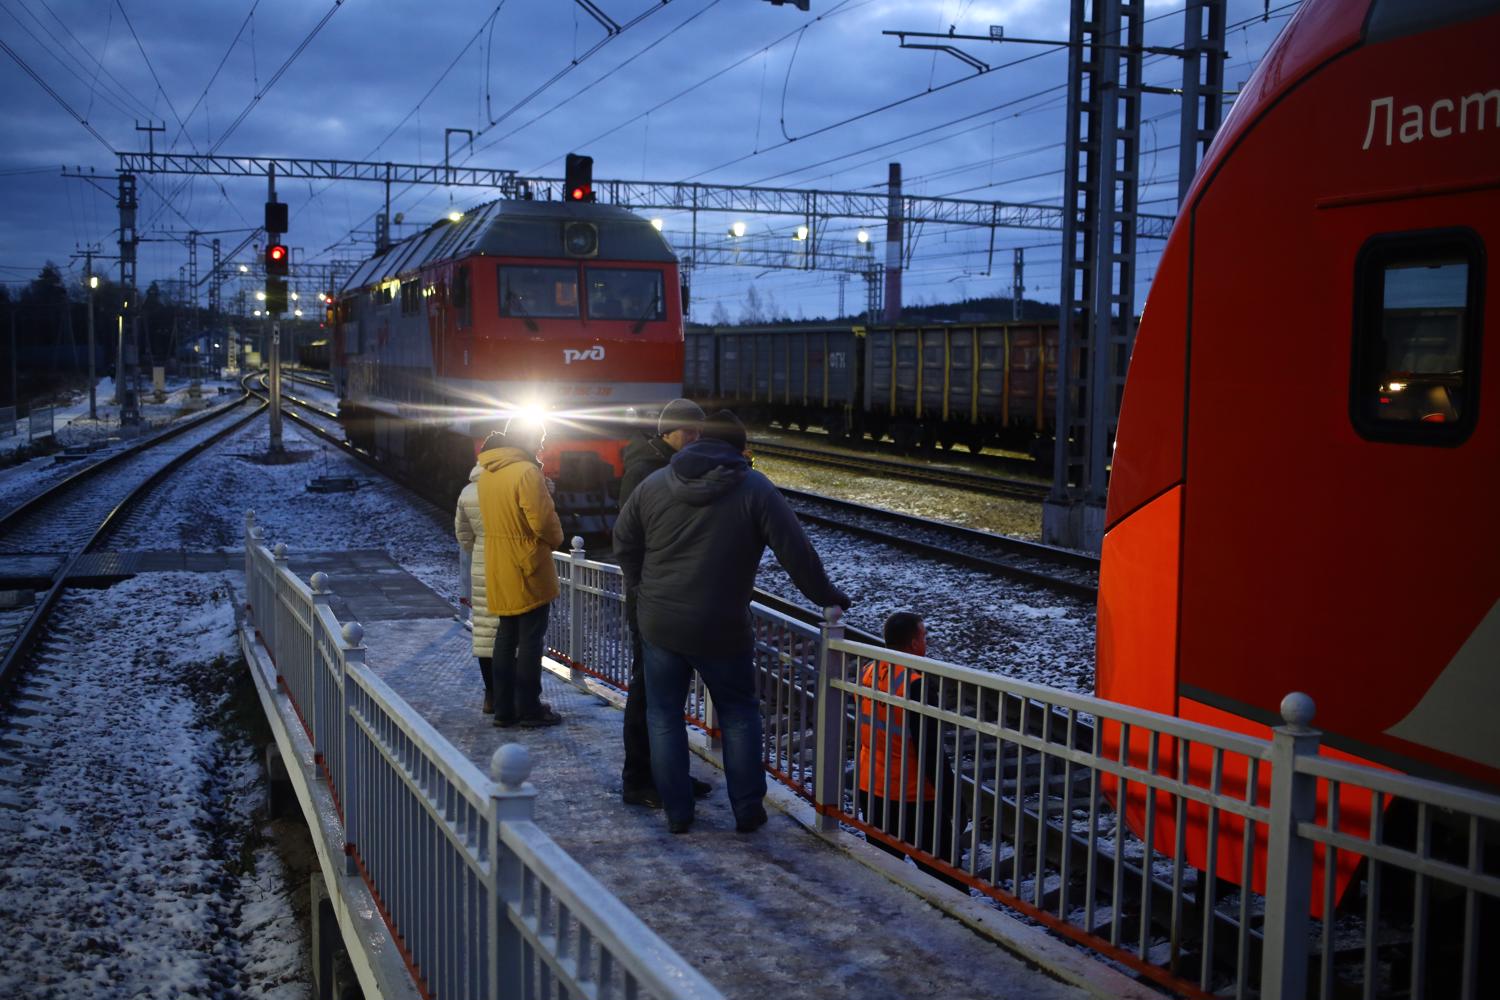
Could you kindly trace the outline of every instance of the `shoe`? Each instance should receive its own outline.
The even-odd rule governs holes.
[[[753,812],[743,817],[737,818],[736,831],[740,833],[753,833],[768,821],[768,815],[763,806],[757,805]]]
[[[489,715],[493,715],[494,713],[491,696],[487,694],[484,698],[481,710],[483,714]]]
[[[543,705],[539,714],[523,717],[518,720],[518,725],[523,728],[539,728],[559,725],[563,720],[562,716],[553,711],[550,707]]]
[[[706,797],[712,793],[714,786],[707,782],[692,777],[691,781],[693,794],[694,798],[701,799]]]
[[[513,728],[518,724],[518,720],[514,718],[509,718],[495,717],[492,723],[494,727],[505,729]]]
[[[643,806],[654,809],[659,809],[663,807],[663,802],[655,787],[645,786],[647,787],[625,787],[622,792],[622,798],[625,803],[630,805]]]
[[[684,819],[669,819],[668,824],[668,829],[670,833],[679,835],[689,832],[693,824],[693,817],[688,817]]]

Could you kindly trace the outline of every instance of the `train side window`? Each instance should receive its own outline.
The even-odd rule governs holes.
[[[1482,241],[1469,229],[1375,237],[1361,250],[1356,264],[1354,337],[1350,411],[1355,428],[1365,439],[1410,444],[1459,445],[1476,426],[1484,255]]]
[[[408,280],[401,283],[401,313],[406,314],[414,314],[420,311],[421,302],[420,285],[416,280]]]
[[[575,318],[579,317],[578,272],[574,267],[546,267],[515,265],[499,265],[500,316],[523,318]]]

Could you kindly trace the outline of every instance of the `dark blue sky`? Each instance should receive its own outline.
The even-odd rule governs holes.
[[[155,146],[175,151],[441,163],[445,128],[471,129],[480,137],[454,161],[556,176],[569,150],[593,155],[596,176],[855,189],[883,186],[889,161],[902,162],[909,192],[1020,202],[1061,203],[1066,59],[1062,49],[970,42],[963,49],[997,69],[982,76],[949,55],[902,50],[884,29],[986,34],[992,24],[1017,37],[1066,38],[1067,0],[813,0],[810,13],[754,0],[597,0],[597,6],[627,29],[611,38],[572,0],[344,0],[0,0],[1,82],[0,281],[28,281],[49,258],[81,275],[70,256],[91,244],[116,253],[115,151],[147,148],[137,124],[166,122]],[[141,176],[139,282],[177,279],[187,263],[186,232],[216,232],[227,255],[260,221],[265,181]],[[1056,301],[1059,248],[1055,232],[1000,231],[988,277],[988,233],[928,227],[918,234],[907,284],[907,303],[1009,293],[1013,247],[1027,247],[1027,295]],[[308,262],[367,257],[382,193],[378,184],[281,182],[278,191],[292,213],[288,243]],[[834,274],[701,269],[695,280],[694,317],[707,320],[717,304],[738,316],[752,282],[790,316],[834,313],[839,293]],[[1144,106],[1142,210],[1170,213],[1175,205],[1178,119],[1173,98],[1151,97]],[[1227,85],[1242,84],[1292,10],[1262,20],[1259,0],[1231,1]],[[391,209],[418,225],[494,197],[485,190],[429,187],[398,192]],[[1149,44],[1182,43],[1181,0],[1147,3]],[[746,218],[751,236],[788,241],[795,219]],[[1145,79],[1166,86],[1181,82],[1176,60],[1147,57]],[[824,239],[852,242],[860,222],[830,224]],[[97,170],[97,183],[61,177],[62,164]],[[1158,245],[1143,243],[1142,281],[1149,279]],[[700,231],[728,229],[727,218],[700,218]],[[857,278],[847,285],[849,311],[863,299]],[[877,242],[885,235],[880,219],[866,220]],[[206,246],[199,250],[200,275],[211,260]],[[686,221],[665,216],[669,233]]]

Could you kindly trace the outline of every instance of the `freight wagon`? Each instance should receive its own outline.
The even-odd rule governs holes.
[[[889,437],[904,448],[1000,445],[1049,457],[1057,384],[1057,324],[1030,322],[877,327],[842,325],[798,325],[747,327],[694,327],[686,333],[684,387],[689,396],[732,408],[748,421],[797,428],[820,427],[836,438]]]

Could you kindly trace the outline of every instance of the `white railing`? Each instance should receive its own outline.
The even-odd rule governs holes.
[[[811,626],[756,603],[751,610],[764,722],[763,761],[768,772],[814,805],[823,833],[850,828],[960,888],[974,888],[1173,992],[1292,999],[1352,996],[1479,997],[1500,981],[1500,921],[1500,797],[1322,756],[1310,698],[1289,694],[1271,739],[1262,739],[850,640],[841,625]],[[628,683],[630,646],[618,566],[588,561],[577,538],[572,553],[555,553],[563,586],[551,652],[577,672],[595,674],[622,688]],[[893,760],[880,788],[861,762],[860,745],[890,761],[894,727],[861,729],[860,715],[879,719],[878,705],[904,712],[905,754],[932,789],[902,809],[903,792],[890,786],[902,767]],[[880,660],[921,672],[922,700],[894,695],[865,681],[865,667]],[[699,703],[689,702],[689,719],[711,718]]]
[[[247,615],[275,665],[277,685],[292,703],[342,820],[347,871],[364,878],[422,994],[445,998],[642,996],[710,1000],[721,995],[534,824],[535,788],[527,781],[531,767],[525,748],[511,743],[496,752],[487,777],[366,666],[361,625],[339,622],[328,605],[332,594],[326,574],[316,572],[306,584],[288,569],[285,545],[266,548],[252,513],[246,513]]]

